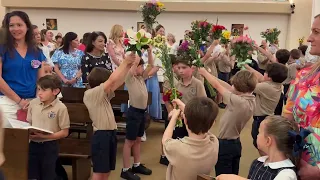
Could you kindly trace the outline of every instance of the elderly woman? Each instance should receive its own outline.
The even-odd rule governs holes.
[[[19,11],[13,11],[6,16],[3,22],[4,27],[6,30],[6,42],[0,46],[0,104],[3,114],[4,127],[11,127],[8,119],[17,119],[18,114],[25,112],[25,109],[29,103],[29,99],[36,98],[36,82],[39,77],[43,76],[44,72],[42,66],[42,62],[46,59],[40,48],[34,42],[33,29],[29,17],[25,12]]]
[[[284,116],[291,120],[296,121],[301,127],[306,128],[312,128],[314,132],[307,137],[306,140],[310,145],[307,150],[302,156],[301,165],[300,169],[298,173],[301,179],[302,180],[320,179],[320,60],[311,66],[305,68],[298,72],[296,78],[291,84],[289,90],[287,103],[284,109]],[[312,30],[311,34],[308,39],[311,44],[310,55],[320,55],[320,14],[316,16],[312,26]]]

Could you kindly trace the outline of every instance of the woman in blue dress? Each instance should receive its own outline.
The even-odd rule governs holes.
[[[158,71],[162,71],[162,63],[160,59],[155,57],[156,48],[153,48],[154,67],[153,68],[149,73],[149,77],[146,82],[146,84],[148,92],[152,92],[152,104],[148,106],[148,112],[153,119],[156,120],[160,120],[162,119],[162,115],[161,96],[159,83],[158,76]],[[162,25],[158,25],[155,29],[155,36],[159,35],[164,36],[165,36],[165,30],[163,26]],[[144,52],[142,58],[146,63],[148,59],[148,53]]]
[[[60,49],[56,50],[51,58],[53,62],[55,65],[54,70],[59,77],[60,77],[63,82],[63,86],[68,86],[80,88],[83,88],[84,86],[82,82],[81,63],[81,59],[84,54],[82,51],[77,49],[79,45],[79,41],[78,36],[76,33],[72,32],[68,32],[65,36],[64,38],[63,45]]]

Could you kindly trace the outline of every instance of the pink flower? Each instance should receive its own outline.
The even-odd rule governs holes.
[[[237,42],[242,42],[244,39],[243,35],[242,37],[241,35],[238,39],[237,37]]]
[[[246,26],[245,25],[244,30],[248,30],[248,26]]]
[[[207,27],[208,23],[209,22],[203,22],[203,27]]]

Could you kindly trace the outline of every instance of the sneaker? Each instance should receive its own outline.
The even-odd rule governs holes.
[[[146,133],[144,132],[143,136],[141,138],[141,142],[143,142],[147,141]]]
[[[169,162],[167,158],[165,157],[167,156],[160,156],[160,163],[159,161],[160,164],[168,166],[169,164]]]
[[[217,105],[219,106],[218,107],[222,109],[225,109],[226,108],[226,104],[222,103],[221,103]]]
[[[147,175],[151,175],[152,174],[152,170],[151,170],[147,168],[142,164],[141,163],[138,167],[134,167],[133,165],[132,170],[132,172],[139,174]]]
[[[134,173],[131,168],[129,170],[124,172],[125,171],[121,171],[121,173],[120,177],[126,180],[140,180],[140,177],[138,175],[134,174]]]

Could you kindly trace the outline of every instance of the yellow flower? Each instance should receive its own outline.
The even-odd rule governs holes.
[[[272,28],[268,31],[271,33],[273,33],[274,29]]]
[[[164,4],[158,1],[157,3],[158,7],[163,8],[164,6]]]
[[[298,42],[299,40],[299,44],[302,44],[304,41],[304,37],[300,38],[299,38]]]
[[[222,36],[226,39],[230,39],[231,35],[231,32],[229,31],[223,31]]]

